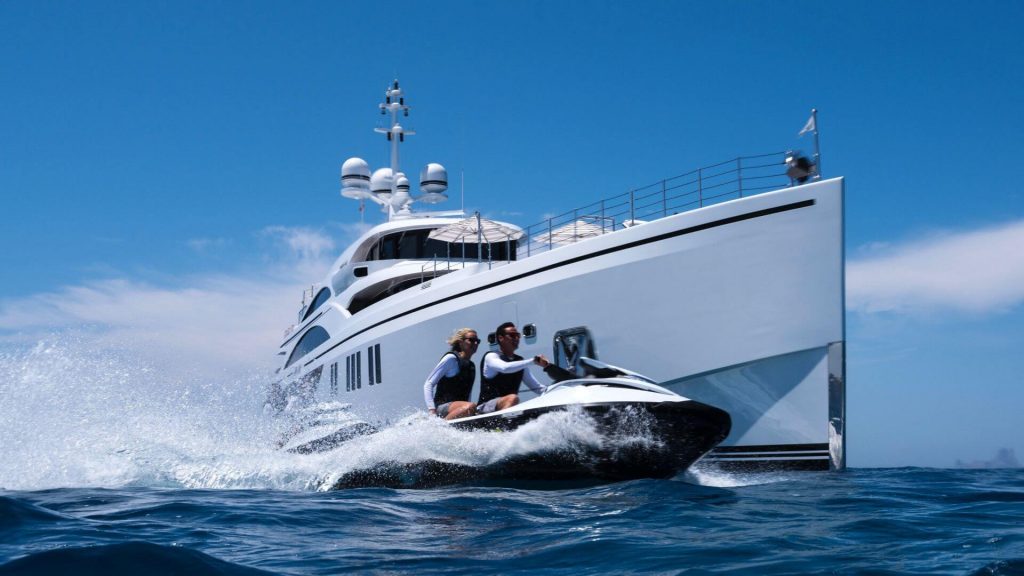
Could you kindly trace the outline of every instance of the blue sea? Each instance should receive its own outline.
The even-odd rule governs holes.
[[[773,474],[742,476],[691,473],[674,480],[645,480],[577,488],[459,485],[430,490],[365,488],[328,492],[265,489],[77,488],[0,492],[0,574],[473,574],[508,573],[579,574],[610,573],[679,574],[743,573],[760,574],[1024,574],[1024,470],[948,470],[903,468],[849,470],[844,473]]]
[[[453,483],[423,489],[374,486],[329,490],[341,476],[362,470],[392,469],[392,476],[411,473],[423,461],[485,466],[505,458],[587,440],[588,430],[570,419],[553,418],[507,433],[456,431],[420,411],[384,431],[319,455],[288,454],[272,448],[281,430],[262,410],[261,395],[267,381],[257,374],[212,379],[144,361],[138,357],[64,339],[0,353],[0,575],[13,574],[366,574],[685,574],[1024,574],[1024,469],[850,469],[844,472],[729,474],[699,464],[677,478],[588,485],[502,482]]]

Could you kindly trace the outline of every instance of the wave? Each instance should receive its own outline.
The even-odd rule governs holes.
[[[971,576],[1019,576],[1024,575],[1024,559],[1012,559],[1014,560],[996,561],[991,563],[976,571],[971,573]]]
[[[14,534],[26,528],[72,520],[72,519],[51,510],[21,500],[6,496],[0,496],[0,536],[0,540],[5,539],[8,534]]]
[[[139,541],[131,541],[109,545],[65,548],[36,553],[0,565],[0,575],[75,574],[85,576],[93,575],[142,574],[153,576],[187,574],[195,576],[215,575],[220,576],[254,576],[272,573],[218,559],[198,551],[176,546],[165,546]]]

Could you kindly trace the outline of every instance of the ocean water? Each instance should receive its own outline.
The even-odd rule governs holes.
[[[699,465],[677,478],[602,484],[525,484],[506,481],[431,483],[429,488],[378,487],[370,480],[353,489],[329,490],[338,479],[362,471],[384,471],[389,485],[406,476],[411,487],[425,464],[488,465],[514,455],[587,441],[588,430],[570,417],[552,418],[507,434],[457,431],[415,412],[389,429],[327,453],[303,456],[273,449],[281,424],[263,414],[259,397],[265,383],[257,376],[226,378],[174,376],[133,356],[60,339],[0,353],[0,574],[479,574],[483,573],[792,574],[1024,574],[1024,470],[853,469],[840,473],[727,474]]]

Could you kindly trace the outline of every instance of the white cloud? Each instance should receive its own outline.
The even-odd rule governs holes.
[[[108,351],[128,352],[153,365],[179,373],[216,374],[268,367],[285,328],[295,321],[304,289],[323,278],[334,255],[334,242],[328,235],[311,229],[274,226],[260,232],[288,251],[287,257],[265,261],[260,271],[242,270],[177,278],[173,285],[157,284],[121,274],[119,278],[86,282],[24,297],[0,300],[0,342],[28,344],[70,333],[88,340],[99,355]],[[357,229],[342,228],[348,236]]]
[[[941,310],[974,313],[989,313],[1005,311],[1024,302],[1024,219],[969,231],[938,235],[897,245],[873,243],[869,255],[848,261],[846,279],[847,308],[868,313],[877,312],[915,313]]]
[[[301,298],[302,278],[286,281],[255,277],[210,276],[186,279],[186,287],[168,288],[127,280],[97,281],[24,298],[0,302],[0,327],[13,333],[6,340],[29,340],[43,338],[56,331],[87,329],[97,349],[131,350],[154,364],[169,364],[197,371],[267,366],[284,328],[293,320]]]
[[[287,246],[295,257],[303,260],[318,259],[329,253],[333,253],[335,249],[335,244],[332,238],[320,231],[302,227],[271,226],[263,229],[262,234],[274,238]]]

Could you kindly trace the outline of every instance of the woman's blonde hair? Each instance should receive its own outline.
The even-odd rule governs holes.
[[[476,333],[477,331],[471,328],[461,328],[454,331],[451,336],[447,340],[447,342],[454,352],[460,350],[459,343],[468,333]]]

